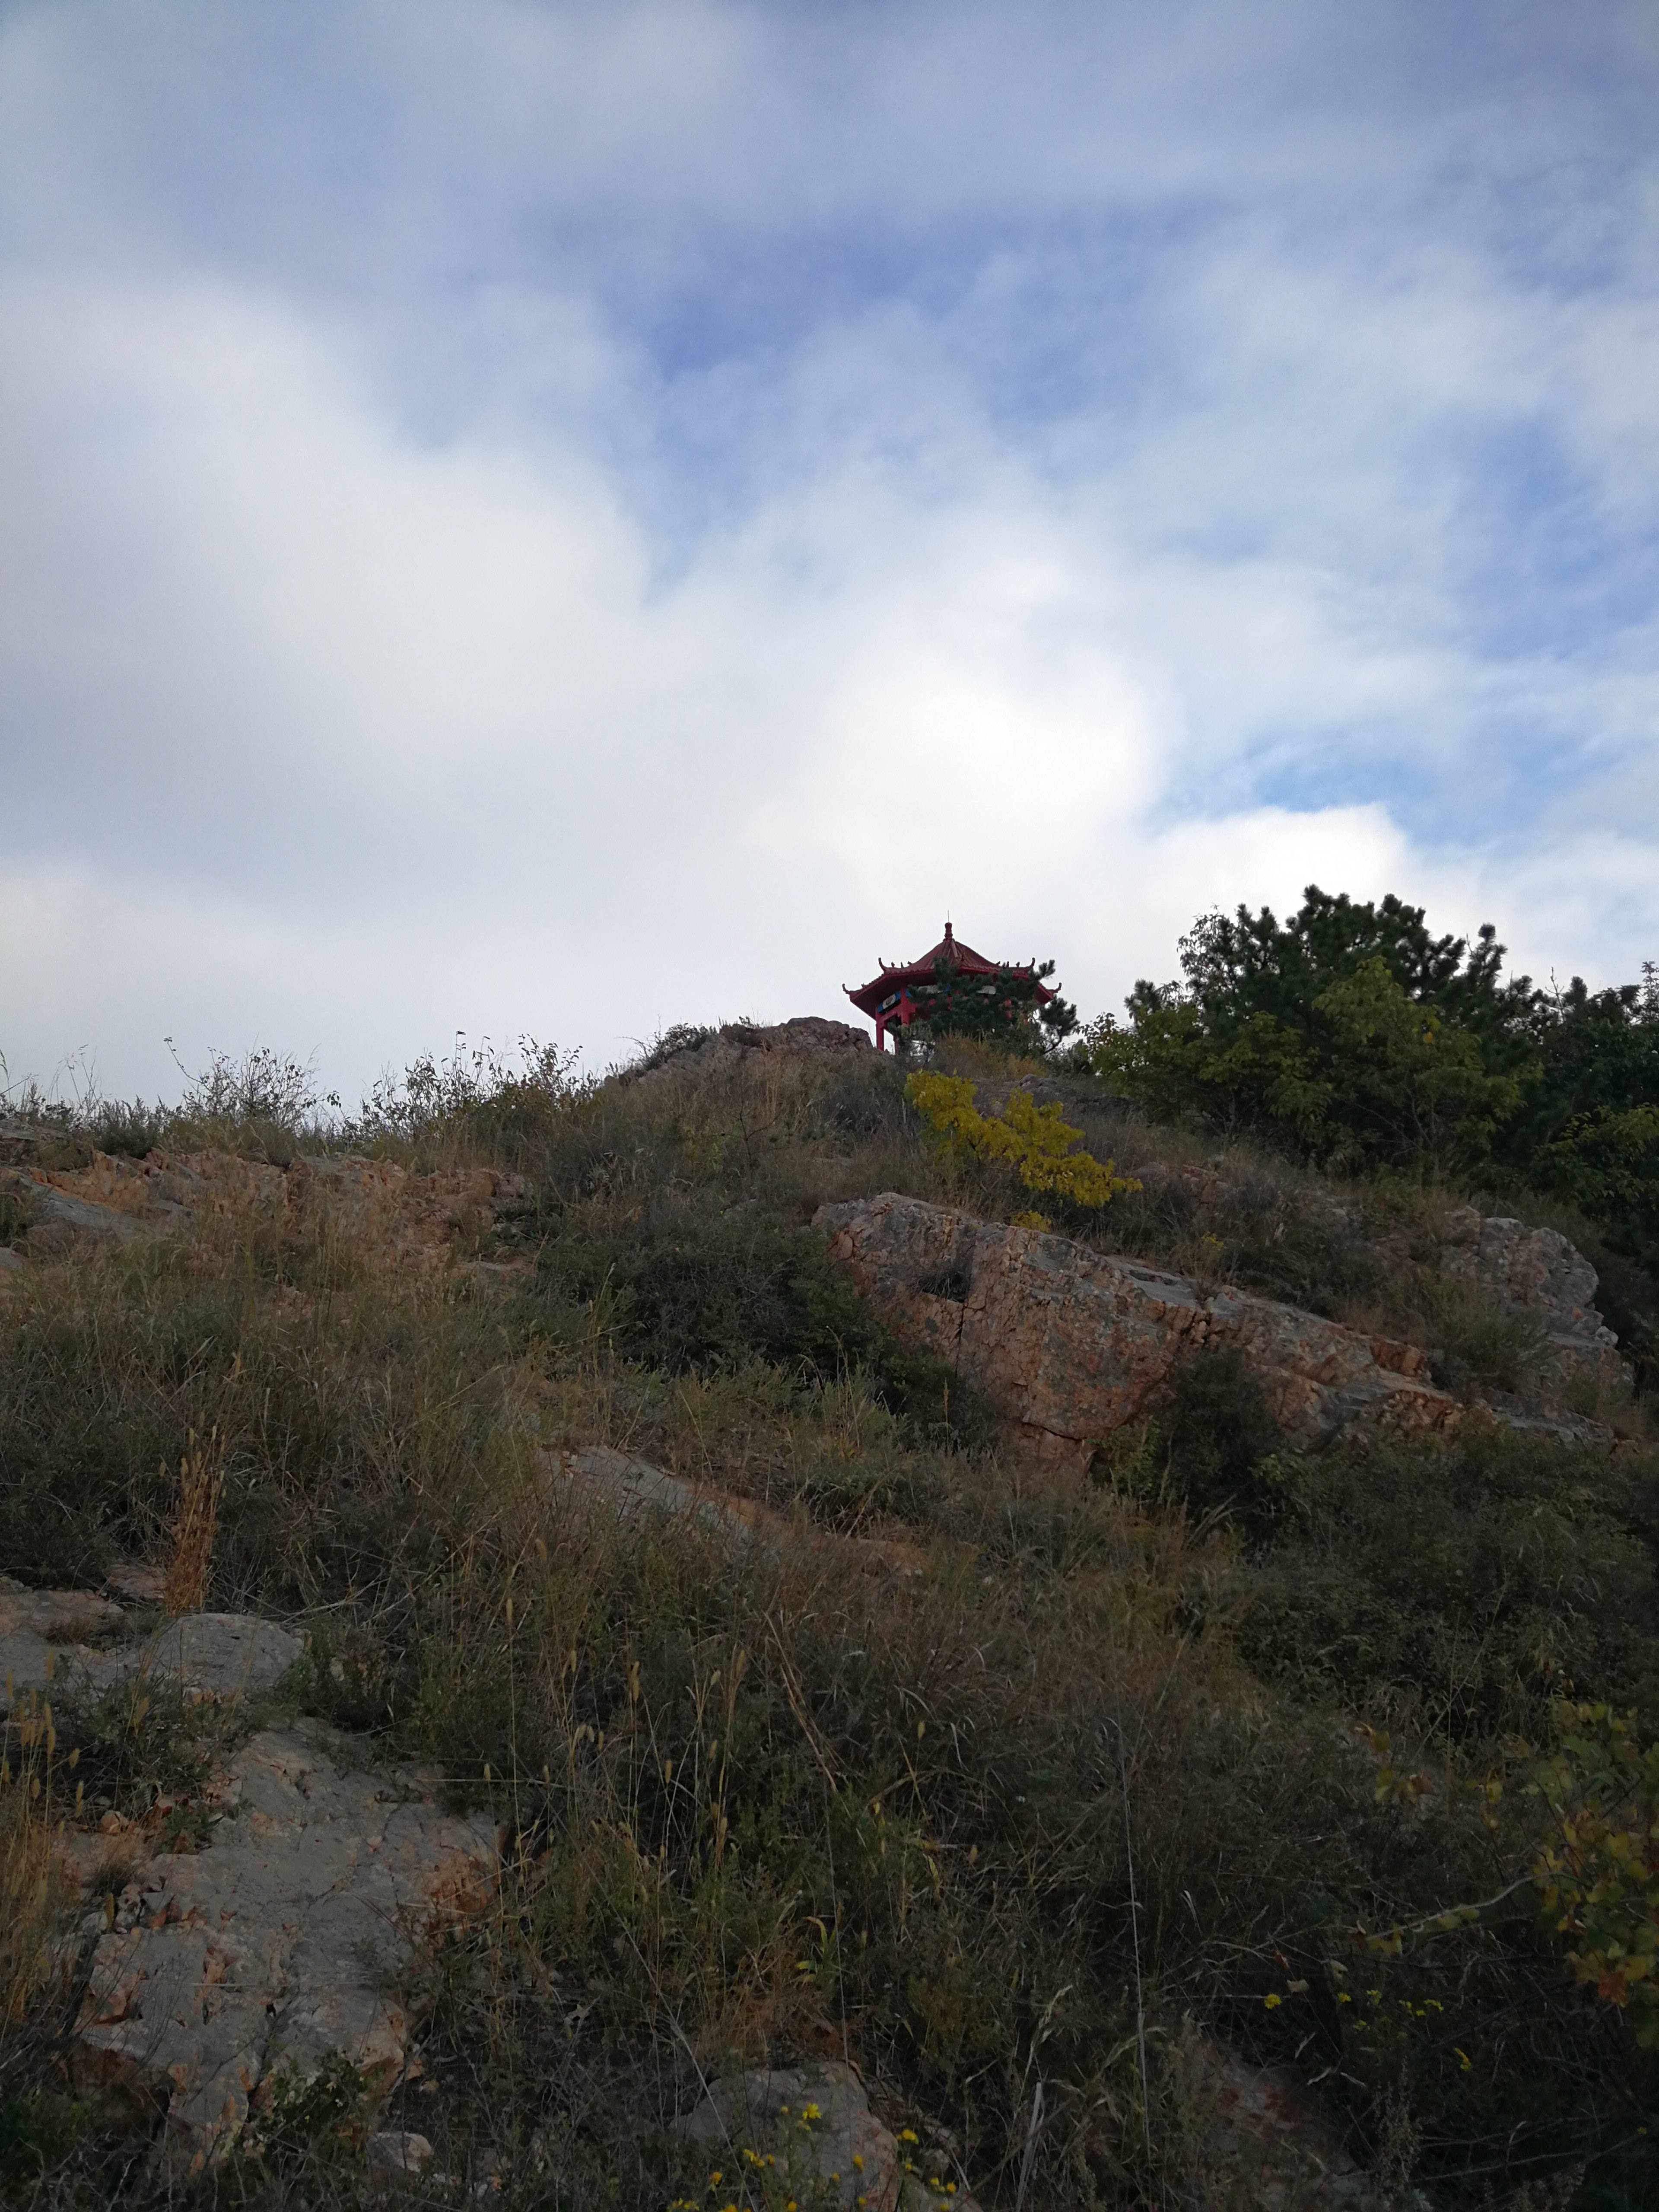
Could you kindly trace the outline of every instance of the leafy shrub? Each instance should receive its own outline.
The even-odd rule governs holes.
[[[810,1231],[789,1229],[769,1212],[745,1206],[710,1214],[688,1212],[629,1237],[556,1236],[542,1250],[538,1274],[544,1289],[589,1309],[621,1356],[673,1373],[757,1358],[829,1380],[854,1368],[867,1370],[883,1401],[915,1430],[948,1429],[965,1442],[982,1434],[982,1422],[950,1368],[930,1355],[901,1348],[829,1260],[825,1240]]]
[[[1421,1728],[1462,1741],[1511,1729],[1534,1735],[1547,1725],[1551,1701],[1565,1694],[1605,1696],[1659,1713],[1659,1592],[1652,1550],[1631,1531],[1644,1484],[1639,1469],[1499,1428],[1468,1424],[1451,1443],[1341,1448],[1316,1459],[1276,1458],[1279,1508],[1270,1547],[1252,1565],[1237,1634],[1252,1664],[1306,1696],[1338,1699],[1361,1711],[1407,1711]]]
[[[302,1063],[267,1047],[254,1047],[239,1059],[217,1048],[210,1052],[206,1069],[190,1076],[178,1109],[180,1118],[209,1122],[261,1121],[288,1127],[301,1126],[315,1111],[320,1102],[313,1062]]]
[[[1231,1349],[1205,1352],[1178,1368],[1173,1385],[1171,1409],[1164,1424],[1171,1488],[1197,1514],[1227,1510],[1251,1530],[1271,1522],[1278,1510],[1279,1462],[1274,1455],[1283,1439],[1247,1359]]]
[[[173,1116],[160,1104],[147,1108],[140,1099],[129,1102],[112,1100],[100,1102],[85,1121],[85,1134],[95,1151],[116,1156],[139,1159],[166,1144]]]
[[[1577,1978],[1609,2002],[1632,2009],[1638,2042],[1645,2049],[1659,2048],[1659,1744],[1642,1745],[1629,1719],[1598,1702],[1565,1709],[1570,1731],[1535,1785],[1550,1814],[1550,1829],[1534,1872],[1546,1915],[1573,1944],[1568,1956]]]

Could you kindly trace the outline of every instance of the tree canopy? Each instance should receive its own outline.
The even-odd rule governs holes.
[[[1104,1017],[1086,1035],[1092,1065],[1153,1115],[1248,1131],[1329,1165],[1356,1170],[1452,1170],[1496,1188],[1528,1189],[1566,1199],[1632,1250],[1659,1243],[1659,972],[1649,963],[1639,982],[1594,992],[1577,976],[1563,990],[1502,973],[1505,950],[1488,923],[1472,939],[1431,933],[1423,910],[1393,896],[1363,903],[1310,885],[1300,909],[1282,923],[1269,908],[1202,915],[1180,945],[1181,981],[1136,983],[1124,1024]]]

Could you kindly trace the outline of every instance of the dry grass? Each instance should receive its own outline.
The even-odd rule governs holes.
[[[49,1705],[32,1694],[15,1705],[0,1724],[0,2031],[23,2021],[49,1978],[58,1889],[54,1873],[53,1844],[63,1814],[58,1798],[55,1729]]]
[[[204,1446],[192,1431],[188,1437],[186,1450],[179,1464],[179,1498],[171,1531],[163,1589],[163,1607],[170,1617],[201,1610],[205,1601],[218,1512],[224,1486],[224,1466],[221,1438],[216,1428]]]
[[[539,1264],[531,1289],[491,1299],[464,1272],[395,1274],[337,1224],[225,1213],[196,1237],[31,1271],[5,1310],[0,1412],[9,1550],[42,1579],[93,1583],[116,1551],[171,1549],[194,1600],[302,1617],[313,1632],[313,1710],[496,1806],[514,1843],[500,1914],[422,1965],[428,2071],[393,2117],[435,2137],[450,2171],[501,2172],[508,2197],[660,2206],[682,2181],[659,2127],[712,2068],[743,2058],[850,2051],[900,2112],[951,2129],[982,2202],[1165,2207],[1191,2180],[1190,2019],[1251,2057],[1324,2070],[1333,2113],[1370,2150],[1407,2082],[1426,2171],[1460,2203],[1574,2148],[1645,2094],[1617,2022],[1581,2000],[1529,1914],[1382,1965],[1370,2045],[1335,2003],[1349,1929],[1415,1919],[1453,1898],[1489,1894],[1527,1820],[1519,1782],[1487,1821],[1472,1784],[1522,1763],[1473,1726],[1456,1740],[1415,1707],[1441,1786],[1410,1809],[1382,1801],[1352,1698],[1252,1673],[1239,1650],[1263,1601],[1308,1606],[1340,1549],[1317,1534],[1272,1582],[1228,1519],[1185,1514],[1168,1438],[1129,1437],[1097,1479],[1030,1472],[908,1415],[878,1373],[743,1347],[741,1306],[719,1356],[665,1364],[621,1306],[610,1263],[728,1265],[726,1226],[754,1219],[786,1238],[825,1200],[890,1187],[996,1212],[1019,1202],[989,1175],[955,1176],[921,1140],[891,1066],[775,1060],[663,1066],[629,1083],[462,1098],[433,1124],[386,1122],[374,1141],[412,1167],[493,1160],[535,1180],[538,1212],[500,1233]],[[1096,1232],[1160,1261],[1395,1310],[1420,1291],[1439,1195],[1341,1193],[1236,1151],[1217,1156],[1090,1104],[1087,1140],[1147,1180]],[[624,1526],[545,1477],[538,1452],[607,1441],[801,1519],[798,1536],[774,1545],[699,1525]],[[1389,1596],[1431,1652],[1478,1526],[1451,1519],[1415,1593],[1405,1574]],[[310,2165],[242,2176],[258,2201],[347,2202],[362,2177]],[[1589,1476],[1557,1531],[1565,1576],[1595,1560],[1574,1532],[1608,1506]],[[925,1574],[897,1577],[836,1535],[896,1535],[927,1554]],[[1411,1546],[1414,1496],[1402,1475],[1400,1543],[1380,1520],[1360,1571]],[[63,2154],[60,2201],[94,2169]],[[568,1261],[603,1261],[579,1295]]]

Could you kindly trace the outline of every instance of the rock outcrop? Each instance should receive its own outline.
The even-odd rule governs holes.
[[[48,1678],[48,1663],[102,1659],[102,1646],[127,1635],[128,1616],[120,1605],[90,1590],[33,1590],[9,1577],[0,1577],[0,1685],[10,1681],[18,1691],[41,1686]]]
[[[97,1695],[117,1682],[130,1681],[176,1688],[189,1700],[258,1696],[271,1689],[303,1652],[301,1641],[275,1623],[252,1615],[216,1613],[189,1614],[143,1635],[133,1635],[129,1613],[112,1601],[92,1592],[33,1590],[0,1577],[0,1712],[18,1697],[45,1692]]]
[[[872,2113],[866,2090],[853,2068],[838,2062],[818,2060],[787,2070],[755,2071],[714,2084],[679,2130],[702,2149],[738,2197],[747,2168],[769,2168],[780,2185],[779,2197],[795,2197],[848,2212],[977,2212],[976,2200],[958,2186],[938,2143],[924,2144],[913,2129],[896,2134]]]
[[[1503,1217],[1483,1217],[1471,1206],[1453,1215],[1441,1256],[1442,1269],[1449,1277],[1479,1283],[1505,1312],[1534,1322],[1543,1337],[1538,1377],[1541,1389],[1557,1392],[1581,1381],[1592,1385],[1628,1386],[1632,1371],[1619,1353],[1617,1338],[1595,1308],[1596,1272],[1567,1237],[1547,1228],[1528,1229],[1520,1221]]]
[[[186,1232],[204,1218],[242,1210],[300,1224],[324,1211],[347,1232],[378,1241],[392,1260],[426,1266],[440,1261],[456,1231],[470,1222],[490,1221],[526,1210],[530,1200],[522,1178],[482,1167],[416,1176],[391,1163],[350,1157],[302,1158],[284,1168],[216,1151],[177,1156],[152,1152],[139,1161],[99,1153],[82,1170],[51,1170],[25,1164],[0,1166],[0,1197],[22,1222],[22,1244],[29,1258],[54,1258],[125,1242],[138,1235]]]
[[[433,1775],[368,1773],[368,1749],[313,1729],[264,1729],[222,1765],[223,1749],[258,1713],[248,1703],[271,1691],[304,1651],[302,1641],[276,1624],[250,1614],[190,1614],[140,1633],[122,1606],[93,1591],[33,1591],[0,1579],[0,1714],[40,1727],[55,1716],[58,1743],[74,1743],[84,1701],[125,1683],[137,1694],[171,1686],[195,1706],[212,1701],[214,1755],[192,1808],[208,1826],[202,1849],[154,1851],[167,1798],[145,1820],[107,1811],[96,1832],[64,1826],[52,1846],[64,1877],[94,1909],[82,1930],[91,1965],[68,2059],[76,2087],[135,2121],[164,2117],[164,2160],[175,2176],[194,2172],[228,2147],[279,2074],[306,2079],[334,2056],[361,2069],[371,2091],[390,2086],[407,2067],[410,2021],[398,1985],[416,1946],[493,1895],[499,1849],[494,1820],[441,1812]],[[128,1568],[118,1579],[148,1589],[149,1571]]]
[[[360,2069],[371,2089],[390,2088],[409,2065],[410,2021],[399,1986],[417,1944],[489,1902],[495,1887],[499,1838],[492,1819],[447,1814],[437,1806],[435,1777],[354,1772],[335,1748],[305,1733],[269,1730],[252,1738],[208,1793],[215,1825],[205,1849],[153,1856],[121,1888],[109,1925],[102,1910],[89,1915],[88,1933],[96,1934],[89,1977],[69,2055],[75,2087],[138,2118],[163,2113],[165,2162],[179,2177],[196,2172],[228,2147],[279,2076],[306,2080],[337,2054]]]
[[[775,1025],[738,1022],[711,1028],[684,1025],[668,1030],[639,1063],[619,1072],[619,1079],[630,1082],[647,1079],[671,1067],[678,1074],[732,1069],[775,1056],[817,1060],[848,1055],[866,1060],[874,1058],[872,1039],[864,1030],[824,1017],[798,1017]]]
[[[871,1306],[903,1340],[932,1350],[967,1376],[989,1404],[1042,1458],[1087,1457],[1102,1437],[1158,1407],[1180,1364],[1203,1351],[1237,1350],[1246,1358],[1287,1438],[1302,1448],[1317,1449],[1353,1426],[1384,1431],[1449,1431],[1468,1414],[1463,1403],[1433,1383],[1424,1350],[1356,1331],[1267,1298],[1227,1289],[1206,1294],[1188,1280],[1046,1232],[981,1220],[945,1207],[889,1194],[820,1209],[815,1222]],[[1598,1440],[1603,1433],[1589,1422],[1505,1415],[1516,1425]]]
[[[1196,2032],[1188,2021],[1175,2053],[1175,2069],[1187,2109],[1189,2166],[1183,2178],[1192,2212],[1227,2212],[1243,2203],[1268,2212],[1431,2212],[1426,2200],[1413,2189],[1382,2188],[1357,2164],[1328,2116],[1289,2069],[1253,2067],[1224,2046]]]
[[[906,1576],[921,1573],[928,1565],[926,1553],[915,1546],[887,1539],[828,1534],[793,1520],[760,1502],[688,1480],[614,1447],[590,1446],[574,1450],[538,1452],[536,1458],[543,1471],[582,1503],[599,1503],[626,1526],[657,1515],[673,1520],[688,1520],[712,1531],[778,1547],[793,1540],[833,1547],[860,1565]]]

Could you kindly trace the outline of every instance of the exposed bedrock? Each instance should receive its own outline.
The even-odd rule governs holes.
[[[1190,1281],[1128,1259],[1103,1255],[1060,1236],[979,1219],[947,1207],[890,1194],[820,1208],[815,1224],[830,1236],[831,1253],[900,1340],[930,1349],[954,1366],[1042,1457],[1087,1455],[1103,1437],[1158,1407],[1180,1364],[1204,1351],[1234,1349],[1244,1355],[1290,1442],[1316,1449],[1355,1425],[1382,1431],[1448,1431],[1468,1415],[1467,1406],[1434,1384],[1425,1350],[1358,1331],[1269,1299],[1229,1289],[1206,1294]],[[1595,1425],[1566,1417],[1504,1416],[1514,1424],[1565,1437],[1603,1437]]]

